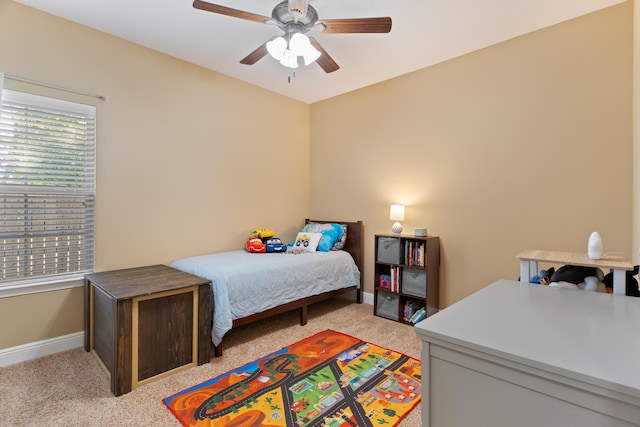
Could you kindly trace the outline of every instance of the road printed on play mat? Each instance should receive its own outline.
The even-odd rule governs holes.
[[[164,403],[184,425],[193,426],[201,425],[268,426],[288,426],[295,427],[318,426],[336,427],[341,426],[394,425],[420,401],[421,378],[420,361],[401,354],[332,330],[326,330],[221,376],[165,399]]]

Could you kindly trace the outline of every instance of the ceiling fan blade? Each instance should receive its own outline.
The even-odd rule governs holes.
[[[392,26],[392,21],[390,17],[377,17],[375,18],[365,18],[343,19],[332,19],[322,20],[321,23],[326,27],[323,32],[326,33],[389,33]]]
[[[260,46],[240,61],[241,64],[249,65],[253,65],[259,60],[266,56],[268,52],[266,47],[267,41]]]
[[[194,8],[215,13],[238,18],[255,22],[262,23],[266,23],[273,18],[265,16],[252,13],[227,7],[206,2],[199,0],[194,0],[193,5]]]
[[[327,73],[334,72],[340,68],[336,62],[329,55],[324,49],[317,41],[314,37],[308,37],[311,43],[317,50],[321,52],[321,55],[316,61],[321,68]]]

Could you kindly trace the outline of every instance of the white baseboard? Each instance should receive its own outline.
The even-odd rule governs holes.
[[[68,350],[75,348],[84,346],[84,331],[31,343],[21,345],[4,349],[0,349],[0,367],[7,366]],[[363,303],[373,305],[374,299],[373,293],[363,292]]]
[[[368,305],[373,305],[374,301],[374,297],[373,293],[363,292],[363,303],[370,304]]]
[[[84,331],[76,333],[21,345],[4,349],[0,349],[0,367],[8,366],[17,363],[30,360],[83,346],[84,344]]]

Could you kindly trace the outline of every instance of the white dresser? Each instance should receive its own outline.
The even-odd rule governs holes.
[[[640,298],[556,288],[506,280],[500,280],[417,324],[414,331],[422,341],[423,398],[422,405],[423,426],[440,427],[538,427],[565,426],[598,427],[640,426]]]

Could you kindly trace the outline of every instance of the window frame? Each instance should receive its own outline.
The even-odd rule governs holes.
[[[82,218],[83,232],[89,231],[89,243],[86,250],[90,251],[88,256],[86,252],[80,257],[86,257],[89,261],[85,263],[78,262],[78,270],[67,272],[61,272],[57,266],[53,274],[38,274],[32,277],[18,277],[0,282],[0,298],[48,291],[65,289],[82,286],[84,275],[88,272],[95,271],[96,231],[96,213],[95,209],[96,197],[96,132],[97,110],[95,106],[20,91],[3,89],[0,81],[0,116],[4,109],[5,101],[14,102],[31,105],[40,109],[49,109],[53,111],[68,111],[88,115],[91,121],[89,128],[92,132],[92,137],[83,139],[87,144],[87,155],[83,157],[83,166],[92,172],[82,179],[82,184],[75,186],[63,186],[51,185],[35,186],[27,184],[17,185],[0,184],[0,196],[9,199],[21,194],[41,194],[47,196],[59,196],[62,200],[66,195],[76,198],[80,195],[91,201],[91,205],[86,205],[79,211]],[[70,235],[69,231],[61,231],[59,236]],[[25,228],[24,235],[27,236],[32,230]],[[53,204],[56,209],[61,209],[56,200]],[[56,218],[56,222],[66,218]]]

